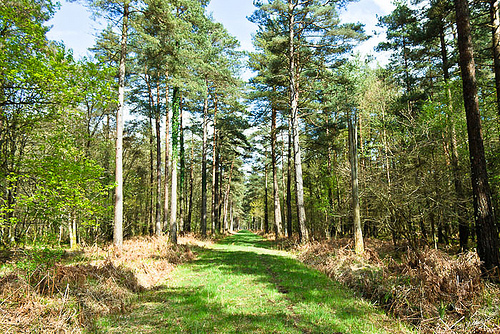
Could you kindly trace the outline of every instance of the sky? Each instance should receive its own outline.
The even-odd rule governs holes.
[[[52,27],[48,34],[49,39],[63,42],[67,47],[72,49],[76,60],[89,54],[87,49],[94,45],[95,36],[103,29],[103,24],[93,20],[89,11],[82,5],[78,3],[71,3],[61,0],[61,8],[47,24]],[[239,39],[242,50],[252,51],[252,35],[258,27],[246,19],[254,12],[253,0],[212,0],[208,7],[208,12],[212,14],[215,20],[222,23],[230,33]],[[361,0],[348,5],[347,10],[340,11],[340,16],[343,22],[360,22],[365,24],[365,31],[373,37],[355,49],[363,55],[370,54],[374,55],[373,49],[384,37],[380,28],[376,28],[377,17],[389,14],[394,7],[391,0]],[[378,59],[381,64],[387,62],[387,56],[379,54]],[[374,30],[378,31],[380,35],[374,36]]]

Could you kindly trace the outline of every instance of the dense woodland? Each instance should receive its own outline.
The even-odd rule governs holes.
[[[239,42],[206,12],[207,0],[89,0],[83,3],[108,23],[92,47],[93,57],[76,60],[64,45],[47,39],[47,22],[59,8],[53,0],[3,0],[0,5],[0,245],[7,248],[25,245],[91,244],[113,241],[119,248],[124,237],[167,234],[174,244],[178,233],[195,232],[204,236],[242,228],[272,232],[279,238],[298,238],[302,242],[327,238],[354,238],[357,252],[363,252],[363,238],[378,238],[414,248],[433,247],[459,252],[475,247],[487,270],[499,265],[498,220],[493,213],[500,203],[500,24],[497,0],[462,0],[396,1],[394,12],[379,18],[379,25],[385,29],[388,37],[376,50],[390,52],[390,63],[383,67],[352,52],[355,46],[370,37],[361,23],[341,23],[339,14],[349,1],[329,0],[254,1],[255,11],[248,19],[259,26],[254,38],[255,53],[238,52]],[[249,67],[254,73],[248,83],[239,79],[243,67]]]

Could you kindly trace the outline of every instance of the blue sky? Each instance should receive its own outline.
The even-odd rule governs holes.
[[[77,59],[86,55],[89,47],[93,46],[95,37],[103,26],[90,18],[90,14],[85,7],[78,3],[69,3],[61,0],[61,8],[49,23],[52,27],[48,34],[49,39],[63,42],[68,48],[72,48]],[[230,33],[239,39],[243,50],[252,50],[252,45],[251,37],[257,27],[245,18],[253,13],[254,8],[252,0],[212,0],[208,8],[215,20],[222,23]],[[360,22],[365,24],[365,29],[368,34],[373,35],[372,31],[376,29],[377,15],[387,15],[394,8],[390,0],[362,0],[348,5],[347,11],[341,11],[341,17],[344,22]],[[361,54],[373,53],[373,49],[384,36],[374,36],[358,48]],[[386,57],[380,56],[380,61],[384,63]]]

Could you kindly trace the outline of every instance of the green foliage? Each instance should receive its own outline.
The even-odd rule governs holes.
[[[106,209],[101,203],[113,185],[102,183],[103,173],[103,168],[89,158],[73,144],[73,139],[63,131],[52,134],[49,138],[45,138],[46,142],[42,152],[31,158],[28,162],[30,170],[29,175],[30,181],[36,184],[31,194],[22,195],[18,205],[26,205],[31,214],[39,217],[46,221],[63,222],[76,217],[85,225],[95,227],[99,225],[98,218],[104,214]]]
[[[54,267],[55,264],[59,262],[64,254],[64,250],[60,249],[54,249],[43,247],[34,247],[34,248],[25,250],[23,259],[16,262],[16,266],[19,271],[30,284],[36,284],[40,282],[36,280],[41,278],[39,273],[47,273],[47,271]]]

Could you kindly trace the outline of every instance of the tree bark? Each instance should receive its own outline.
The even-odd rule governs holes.
[[[494,63],[495,84],[496,88],[497,113],[500,117],[500,23],[499,10],[500,0],[490,0],[490,15],[492,34],[492,47]]]
[[[471,165],[471,177],[473,192],[474,212],[477,240],[477,251],[485,270],[491,270],[499,266],[500,259],[498,245],[498,235],[491,200],[491,196],[486,166],[486,162],[482,134],[475,73],[475,66],[470,26],[470,14],[467,0],[455,0],[456,17],[458,36],[459,60],[463,84],[464,107],[466,112],[470,159]]]
[[[229,228],[227,216],[228,214],[228,209],[230,201],[230,194],[234,164],[234,158],[231,163],[231,165],[228,179],[228,183],[227,183],[225,192],[224,197],[224,204],[223,215],[224,229],[227,231]]]
[[[165,119],[165,166],[164,189],[164,217],[163,222],[162,231],[168,228],[169,206],[169,182],[170,168],[170,154],[169,150],[170,146],[170,111],[168,107],[169,95],[169,88],[167,83],[165,93],[166,108],[165,113],[166,114]],[[166,80],[168,80],[168,71],[165,72]]]
[[[295,178],[296,188],[296,197],[298,216],[297,218],[300,231],[300,242],[304,243],[308,241],[309,237],[306,225],[306,218],[304,202],[303,181],[301,158],[301,153],[299,141],[299,118],[298,113],[299,91],[299,82],[297,65],[297,61],[295,53],[294,30],[295,23],[294,6],[292,0],[288,0],[289,16],[289,68],[290,90],[290,102],[292,129],[292,133],[294,152]]]
[[[209,94],[208,81],[207,83],[207,95],[204,100],[203,113],[203,128],[202,151],[202,166],[201,170],[202,178],[201,201],[201,222],[200,224],[202,237],[206,237],[207,233],[207,136],[208,128],[207,130],[208,118],[208,100]]]
[[[157,185],[156,192],[157,190],[156,199],[156,235],[161,237],[162,233],[161,205],[162,194],[161,179],[162,168],[161,149],[161,118],[159,88],[160,86],[158,81],[157,84],[157,91],[156,116],[155,124],[156,132],[156,158],[157,162],[156,167],[156,179]]]
[[[153,139],[154,133],[152,121],[152,114],[153,104],[154,103],[150,102],[149,121],[149,146],[150,160],[149,158],[150,166],[150,173],[149,196],[149,218],[150,230],[154,233],[156,233],[155,227],[156,227],[155,223],[154,210],[154,151],[153,145],[154,141]],[[152,95],[151,98],[152,100]]]
[[[450,156],[452,177],[453,179],[456,197],[455,205],[455,209],[457,216],[459,228],[459,238],[461,251],[465,251],[468,249],[469,229],[469,225],[466,216],[466,210],[461,202],[465,197],[460,176],[459,161],[455,123],[452,116],[454,114],[451,88],[449,82],[450,77],[448,69],[449,65],[448,55],[446,46],[444,25],[443,18],[441,18],[440,27],[440,40],[442,64],[443,76],[447,91],[449,116],[448,117],[450,129],[450,139],[451,149]]]
[[[266,234],[269,233],[269,225],[268,204],[268,172],[266,160],[267,160],[267,149],[266,151],[264,163],[264,172],[265,176],[264,181],[265,179],[264,190],[265,188],[264,197],[264,231]]]
[[[292,156],[292,148],[291,139],[292,135],[291,130],[291,120],[288,121],[289,127],[288,139],[287,172],[286,196],[287,218],[287,234],[288,238],[291,238],[293,233],[292,214],[292,203],[291,182],[292,184],[291,175],[291,170],[292,162],[291,164]]]
[[[272,109],[271,126],[271,156],[273,179],[273,186],[274,208],[274,228],[276,237],[276,241],[282,233],[282,228],[281,211],[279,191],[278,182],[277,170],[277,166],[276,159],[277,161],[276,148],[276,122],[277,110],[273,105]]]
[[[333,214],[335,211],[333,193],[333,185],[334,179],[332,163],[332,148],[330,144],[328,144],[327,151],[327,161],[328,183],[328,204],[329,204],[327,212],[327,220],[329,231],[329,238],[337,234],[337,229],[334,223]],[[327,127],[327,138],[329,131]]]
[[[349,122],[348,126],[349,136],[349,146],[351,170],[352,201],[352,206],[354,230],[354,246],[356,254],[362,254],[364,251],[364,245],[362,231],[360,212],[358,177],[358,167],[357,144],[357,125],[356,114],[354,111],[353,115],[349,114]]]
[[[185,204],[184,200],[185,198],[185,154],[184,141],[183,118],[183,110],[182,101],[180,101],[179,120],[179,124],[180,142],[179,140],[180,148],[180,158],[179,193],[179,225],[183,232],[185,228],[184,222]]]
[[[187,232],[191,232],[192,211],[193,201],[193,194],[194,172],[194,142],[192,139],[191,150],[191,161],[189,179],[189,191],[188,210],[188,214],[185,223],[184,231]]]
[[[119,85],[118,108],[116,118],[116,156],[115,179],[116,186],[115,191],[114,225],[113,242],[115,247],[121,250],[123,243],[123,134],[124,122],[123,118],[124,108],[125,80],[125,73],[126,69],[125,64],[126,60],[127,48],[128,21],[129,15],[129,2],[126,0],[124,3],[122,28],[122,32],[120,44],[121,49],[120,52],[119,75]]]
[[[234,211],[233,202],[231,199],[230,204],[230,232],[232,233],[234,230],[234,219],[233,215]]]
[[[171,153],[172,164],[171,196],[170,225],[170,239],[169,239],[172,244],[177,244],[177,181],[178,158],[179,129],[180,105],[180,92],[178,87],[175,87],[173,92],[172,115],[172,155]]]
[[[151,77],[149,76],[147,67],[145,65],[144,70],[144,79],[148,90],[149,104],[148,114],[149,126],[149,146],[150,180],[148,189],[149,191],[149,201],[148,216],[149,226],[148,230],[152,231],[153,234],[157,233],[156,228],[154,213],[154,192],[153,194],[154,186],[154,159],[153,155],[154,145],[153,146],[155,133],[153,130],[153,109],[155,109],[153,94],[151,84]]]
[[[222,176],[220,150],[219,139],[215,152],[215,182],[214,195],[215,193],[214,202],[214,222],[216,234],[221,232],[221,223],[220,219],[221,215],[221,211],[222,185]]]
[[[217,204],[217,200],[218,190],[217,192],[218,184],[217,180],[218,174],[217,170],[218,162],[218,148],[217,146],[218,142],[217,119],[217,115],[218,103],[217,94],[215,94],[214,101],[214,119],[213,123],[214,125],[213,142],[212,173],[212,213],[211,211],[212,219],[212,233],[215,233],[217,228],[218,215]]]

